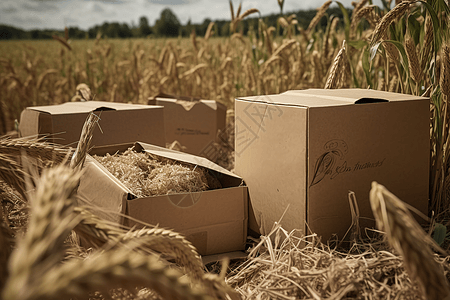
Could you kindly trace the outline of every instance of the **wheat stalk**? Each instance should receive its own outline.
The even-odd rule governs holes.
[[[407,35],[405,39],[405,48],[407,56],[410,75],[413,80],[417,83],[418,85],[421,80],[423,73],[421,69],[420,70],[420,65],[417,53],[415,44],[412,38],[408,35]]]
[[[425,32],[423,45],[421,59],[421,63],[420,68],[421,70],[425,70],[427,65],[431,49],[433,45],[434,32],[433,31],[433,23],[431,17],[428,15],[425,20]]]
[[[0,296],[9,274],[7,267],[7,264],[9,259],[12,252],[13,237],[8,227],[3,221],[2,210],[0,210],[0,246],[1,244],[0,251]]]
[[[98,123],[100,117],[96,115],[92,112],[90,112],[83,126],[79,142],[70,162],[70,167],[73,169],[81,169],[84,163],[87,154],[90,149],[90,145],[92,140],[93,134],[95,127]]]
[[[22,166],[18,164],[16,160],[12,159],[10,156],[4,155],[0,153],[0,181],[4,182],[21,194],[24,200],[26,198],[26,194],[25,181],[27,174],[23,170]]]
[[[397,91],[398,81],[398,76],[394,75],[390,81],[389,84],[388,91],[391,92],[395,92]]]
[[[324,88],[327,89],[333,89],[338,88],[338,87],[342,80],[344,72],[345,72],[346,48],[346,44],[345,40],[344,40],[341,48],[335,58],[330,68],[328,77]]]
[[[46,275],[51,273],[50,270],[62,260],[64,252],[64,241],[78,221],[76,215],[72,213],[75,203],[73,193],[81,175],[61,165],[51,169],[46,169],[37,183],[37,188],[31,200],[30,218],[27,233],[17,242],[17,247],[11,255],[9,266],[9,276],[3,292],[3,299],[26,299],[26,293]]]
[[[309,35],[311,31],[312,31],[319,22],[321,18],[322,18],[326,11],[329,7],[331,5],[332,1],[326,1],[317,11],[316,15],[314,17],[311,21],[306,31],[307,34]]]
[[[40,90],[41,90],[43,83],[46,77],[51,74],[56,74],[59,72],[55,69],[49,69],[47,70],[39,76],[37,83],[37,89]]]
[[[377,5],[370,5],[365,7],[364,7],[357,10],[355,8],[352,15],[351,28],[352,35],[354,36],[357,28],[358,24],[363,17],[369,22],[371,26],[376,26],[376,23],[373,23],[373,19],[374,9]]]
[[[52,161],[56,163],[60,163],[67,159],[73,151],[73,149],[63,146],[46,142],[41,139],[30,139],[18,138],[16,139],[0,138],[0,153],[13,156],[18,157],[24,153],[31,158],[39,159],[45,161]]]
[[[205,42],[206,40],[207,42],[210,37],[212,33],[212,29],[215,23],[216,22],[210,22],[207,28],[204,38]]]
[[[411,278],[419,283],[424,296],[430,300],[445,299],[448,295],[450,298],[450,290],[446,279],[431,250],[430,245],[438,249],[440,248],[433,239],[427,235],[421,227],[415,220],[404,203],[380,184],[373,182],[370,194],[370,203],[379,229],[385,232],[389,243],[403,257],[406,270]]]
[[[56,35],[52,35],[52,38],[56,40],[62,44],[64,46],[70,51],[72,51],[72,48],[71,47],[66,40]]]
[[[106,221],[99,218],[85,209],[79,207],[74,210],[82,217],[80,222],[74,229],[83,240],[96,247],[100,247],[108,242],[121,243],[125,243],[136,239],[141,241],[142,248],[150,250],[156,251],[173,258],[182,266],[184,266],[190,275],[195,279],[201,278],[203,273],[203,268],[201,260],[194,246],[181,235],[173,231],[160,228],[147,228],[131,231],[127,231],[121,228],[117,225]]]
[[[235,17],[234,13],[234,9],[233,5],[232,0],[229,0],[230,9],[231,13],[231,21],[234,21]]]
[[[412,0],[405,0],[407,1],[403,1],[397,5],[385,15],[383,17],[377,25],[374,30],[372,37],[371,45],[372,45],[377,41],[383,36],[384,36],[388,28],[391,24],[393,22],[404,14],[409,8],[410,4],[414,3],[416,1]]]
[[[450,46],[447,42],[442,45],[441,56],[441,63],[440,82],[440,86],[443,94],[447,96],[447,97],[450,96]]]
[[[130,292],[135,287],[148,287],[155,291],[164,299],[196,300],[205,299],[212,299],[202,287],[196,286],[192,287],[189,279],[179,272],[160,261],[153,255],[144,255],[134,251],[137,246],[128,245],[127,249],[123,247],[114,251],[96,252],[85,260],[74,259],[67,262],[43,276],[40,280],[21,293],[22,300],[55,299],[78,297],[87,298],[90,293],[97,291],[108,293],[109,290],[120,287],[129,288]],[[14,299],[5,296],[5,300]]]

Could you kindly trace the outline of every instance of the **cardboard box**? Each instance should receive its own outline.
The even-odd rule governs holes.
[[[121,103],[94,101],[88,101],[86,102],[70,102],[58,105],[29,107],[22,111],[20,121],[19,129],[21,136],[47,136],[47,141],[61,144],[75,146],[80,137],[82,128],[89,112],[94,111],[94,113],[101,117],[99,123],[101,130],[96,125],[92,140],[92,146],[98,146],[121,143],[134,142],[138,140],[157,145],[165,146],[163,107],[157,106],[127,104]]]
[[[144,151],[159,156],[174,160],[208,168],[211,174],[219,180],[223,188],[201,192],[185,193],[137,198],[102,166],[92,157],[88,156],[78,192],[82,199],[86,199],[92,207],[96,207],[96,214],[108,220],[130,226],[143,226],[117,214],[121,213],[146,223],[173,230],[183,234],[193,243],[201,255],[208,255],[234,251],[244,250],[247,234],[248,212],[248,192],[247,187],[243,186],[241,178],[204,158],[138,142],[134,145],[137,152]],[[104,155],[108,153],[123,152],[134,144],[123,144],[95,148],[91,150],[91,154]]]
[[[185,152],[206,157],[211,159],[208,155],[208,148],[217,138],[218,130],[224,130],[226,125],[226,106],[213,100],[186,100],[187,98],[179,97],[175,99],[167,98],[171,95],[166,95],[166,97],[157,97],[149,100],[148,104],[164,106],[164,112],[166,139],[167,144],[177,141],[186,148]]]
[[[372,181],[378,181],[402,200],[427,214],[430,146],[430,114],[428,98],[372,90],[354,89],[328,90],[311,89],[290,91],[277,95],[238,98],[235,103],[236,111],[236,173],[243,177],[249,189],[249,227],[251,231],[267,234],[275,223],[286,212],[280,224],[287,230],[298,229],[309,235],[306,225],[325,240],[336,234],[341,240],[352,223],[348,197],[349,191],[355,192],[360,213],[360,223],[362,227],[373,227],[374,223],[369,200],[369,193]]]

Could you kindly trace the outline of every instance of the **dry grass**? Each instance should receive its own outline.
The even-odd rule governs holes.
[[[404,261],[405,267],[410,277],[420,285],[420,290],[427,299],[431,300],[446,299],[450,298],[450,290],[448,281],[439,265],[433,252],[432,247],[436,250],[440,248],[432,238],[425,233],[421,226],[417,223],[404,203],[391,193],[383,186],[373,181],[370,193],[370,203],[379,229],[385,232],[389,243],[400,255]],[[446,253],[442,249],[441,253]]]
[[[84,207],[74,207],[70,191],[63,191],[65,186],[72,188],[78,175],[60,166],[47,172],[42,170],[69,161],[75,150],[46,143],[41,139],[24,140],[0,137],[0,180],[2,207],[0,243],[10,245],[0,250],[0,288],[4,283],[3,299],[55,299],[81,297],[127,299],[154,299],[158,297],[186,299],[227,298],[239,294],[244,299],[426,299],[441,299],[448,295],[448,280],[443,274],[450,274],[448,253],[434,253],[430,237],[416,224],[400,201],[380,186],[375,186],[372,195],[375,216],[393,250],[378,239],[360,241],[345,251],[321,242],[317,236],[298,237],[276,223],[271,235],[248,241],[252,245],[245,260],[223,264],[219,275],[204,273],[196,249],[180,235],[170,230],[151,227],[136,231],[116,226],[93,215]],[[324,3],[307,29],[298,28],[295,17],[283,15],[279,20],[283,35],[260,19],[245,37],[239,30],[243,17],[259,12],[255,8],[241,14],[241,4],[235,12],[231,0],[231,35],[227,38],[216,38],[212,22],[204,36],[191,35],[190,39],[112,41],[98,34],[96,41],[68,41],[68,37],[55,42],[3,42],[0,51],[0,134],[15,130],[21,110],[28,106],[88,100],[146,103],[148,98],[161,92],[220,101],[232,110],[234,97],[280,93],[291,89],[357,87],[431,96],[430,209],[435,212],[433,223],[448,224],[450,162],[448,149],[449,113],[448,108],[450,59],[447,33],[439,28],[448,28],[448,12],[444,10],[430,14],[422,3],[415,1],[398,1],[392,10],[379,10],[362,0],[357,3],[351,19],[338,20],[326,13],[331,0]],[[233,135],[229,134],[218,147],[224,153],[233,153]],[[127,176],[152,172],[147,156],[144,163]],[[24,182],[39,175],[44,177],[36,183],[36,192],[32,195]],[[89,141],[81,138],[78,160],[81,164]],[[22,167],[22,154],[26,154],[37,172]],[[223,154],[221,163],[231,169],[234,163]],[[325,31],[317,23],[326,19]],[[171,189],[166,181],[159,186]],[[348,26],[344,31],[338,24]],[[84,241],[80,247],[76,239]],[[281,9],[284,2],[278,1]]]
[[[106,169],[123,183],[138,197],[143,197],[172,194],[187,192],[195,192],[218,188],[220,187],[220,183],[209,174],[208,170],[202,167],[186,164],[179,163],[162,158],[152,157],[147,153],[138,153],[131,148],[124,152],[111,155],[107,154],[103,156],[94,155],[94,158],[102,164]]]
[[[250,249],[250,253],[247,260],[235,266],[226,278],[226,282],[236,289],[246,299],[426,299],[421,296],[418,286],[405,272],[405,265],[401,256],[391,252],[379,241],[373,240],[369,243],[354,243],[350,250],[340,252],[335,248],[321,243],[319,238],[314,235],[298,238],[295,232],[288,232],[279,224],[275,224],[274,228],[268,236],[262,236],[260,242]],[[447,271],[449,267],[448,263],[442,258],[436,258],[436,262],[440,263]],[[434,282],[433,287],[440,283]],[[274,245],[271,240],[276,240]]]

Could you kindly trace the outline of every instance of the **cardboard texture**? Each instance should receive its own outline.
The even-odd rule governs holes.
[[[370,90],[357,89],[325,90],[311,89],[299,91],[290,91],[277,95],[238,98],[235,103],[236,125],[236,173],[243,177],[249,189],[249,229],[253,232],[266,234],[285,212],[280,224],[287,230],[299,229],[301,233],[311,233],[306,225],[325,240],[336,234],[341,240],[351,225],[351,215],[348,197],[349,191],[355,192],[360,214],[361,227],[375,227],[369,201],[369,194],[372,180],[382,184],[401,199],[423,213],[427,213],[429,169],[429,125],[430,115],[428,98]]]
[[[185,152],[196,155],[208,157],[208,147],[216,140],[219,130],[224,130],[226,125],[226,106],[213,100],[198,100],[192,101],[182,97],[178,97],[175,99],[164,97],[157,97],[149,100],[148,104],[164,106],[164,111],[166,142],[171,143],[177,141],[186,148]]]
[[[20,120],[19,131],[22,137],[31,136],[46,136],[46,140],[50,142],[66,145],[75,146],[80,137],[82,128],[89,112],[94,111],[94,113],[100,117],[99,123],[101,130],[96,125],[92,140],[92,146],[98,146],[121,143],[134,142],[138,140],[165,147],[164,121],[163,107],[158,106],[140,105],[109,102],[93,101],[86,102],[70,102],[58,105],[29,107],[22,111]]]
[[[142,225],[126,217],[119,215],[123,214],[145,223],[171,229],[184,235],[192,242],[201,255],[209,255],[244,250],[247,234],[248,212],[248,188],[242,185],[242,179],[238,176],[204,158],[138,142],[134,144],[125,144],[97,147],[91,150],[90,154],[102,155],[122,152],[134,145],[137,152],[145,151],[155,155],[208,168],[213,176],[219,180],[223,188],[201,192],[177,194],[137,198],[102,166],[95,159],[90,156],[86,159],[85,170],[78,191],[84,202],[93,207],[94,213],[108,220],[130,226],[142,227]]]

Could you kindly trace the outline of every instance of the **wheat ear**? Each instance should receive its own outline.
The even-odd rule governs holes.
[[[418,282],[425,298],[431,300],[444,299],[450,295],[450,291],[447,280],[444,275],[443,271],[435,259],[432,251],[430,245],[439,250],[439,247],[432,238],[427,235],[421,227],[415,220],[404,203],[380,184],[373,182],[370,194],[370,204],[379,229],[385,232],[389,243],[403,258],[406,269],[410,277]]]
[[[203,265],[201,259],[194,246],[181,235],[173,231],[160,228],[147,228],[134,231],[127,231],[121,228],[116,224],[108,222],[99,218],[82,207],[79,207],[74,210],[81,215],[82,221],[74,228],[78,235],[89,245],[96,247],[100,247],[108,242],[119,243],[126,243],[136,239],[141,240],[142,248],[159,252],[176,260],[176,262],[185,268],[187,272],[193,279],[200,279],[203,275]]]
[[[319,22],[321,18],[322,18],[326,11],[329,7],[331,5],[332,1],[327,1],[319,8],[318,8],[317,12],[313,19],[311,21],[306,31],[307,34],[309,35],[309,34],[316,26]]]
[[[415,84],[419,84],[423,74],[422,70],[420,69],[420,65],[417,53],[415,44],[413,40],[410,36],[406,36],[405,41],[405,48],[407,56],[409,68],[410,75],[412,79],[417,83]]]
[[[205,299],[211,299],[203,288],[191,285],[189,278],[157,259],[156,255],[144,255],[135,251],[138,246],[133,247],[129,244],[127,248],[123,247],[113,251],[98,252],[83,260],[71,260],[65,263],[49,272],[27,290],[23,291],[25,297],[16,299],[36,300],[41,299],[62,299],[74,297],[81,298],[88,298],[89,294],[96,291],[107,292],[112,289],[120,287],[127,288],[131,291],[136,287],[148,287],[155,291],[164,299],[196,300]],[[5,298],[6,300],[14,298]]]
[[[58,163],[62,162],[72,153],[73,149],[64,146],[48,143],[41,140],[43,139],[30,139],[18,138],[16,139],[0,138],[0,153],[6,154],[17,157],[21,156],[23,152],[29,157],[39,159],[45,161],[50,161]]]
[[[25,179],[27,175],[23,170],[22,166],[18,164],[16,160],[12,159],[9,155],[4,155],[0,153],[0,181],[4,182],[21,194],[24,200],[26,199]]]
[[[88,151],[90,147],[95,127],[98,123],[100,117],[96,115],[92,112],[90,112],[83,126],[79,142],[70,163],[70,167],[74,169],[81,169],[83,165]]]
[[[387,30],[391,23],[404,14],[408,9],[410,4],[411,4],[416,1],[403,1],[397,5],[385,15],[383,17],[377,25],[374,30],[371,44],[373,44],[377,41],[383,36],[384,36]]]
[[[445,43],[442,45],[441,60],[441,67],[440,82],[440,86],[443,94],[447,96],[447,97],[450,96],[450,47],[449,43]]]
[[[31,203],[30,218],[27,233],[17,242],[17,247],[11,255],[9,267],[9,276],[3,292],[3,299],[28,299],[26,293],[41,280],[44,275],[51,273],[51,269],[61,261],[64,255],[64,241],[78,221],[76,215],[72,213],[76,202],[72,196],[75,188],[78,184],[80,175],[63,166],[44,170],[42,176],[38,181],[36,190],[29,202]]]
[[[425,70],[427,65],[431,49],[433,45],[434,32],[433,31],[433,24],[432,20],[430,16],[426,16],[425,23],[425,33],[422,51],[421,60],[421,65],[420,70]]]
[[[327,89],[333,89],[338,88],[340,83],[341,83],[344,73],[345,75],[346,57],[346,41],[344,40],[341,48],[335,58],[330,68],[329,74],[324,88]]]

